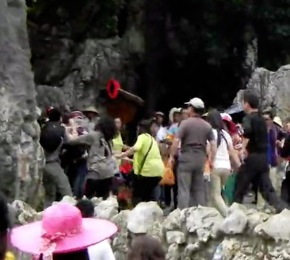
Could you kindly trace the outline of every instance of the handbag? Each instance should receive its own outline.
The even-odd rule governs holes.
[[[113,177],[116,172],[118,171],[118,165],[116,160],[112,155],[112,153],[109,145],[102,137],[100,140],[100,145],[98,146],[94,149],[94,147],[91,148],[91,152],[94,156],[92,157],[94,158],[89,161],[89,168],[94,172],[88,174],[87,178],[90,179],[105,179]]]
[[[146,154],[144,155],[143,160],[142,160],[138,170],[138,173],[134,173],[137,175],[141,175],[140,174],[143,168],[149,153],[153,145],[153,139],[151,136],[151,142],[148,150]]]
[[[165,185],[172,186],[175,184],[175,177],[173,171],[171,167],[168,163],[168,162],[165,164],[165,168],[163,176],[159,184],[161,185]]]

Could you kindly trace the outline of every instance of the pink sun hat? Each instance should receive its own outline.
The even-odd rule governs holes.
[[[114,235],[117,231],[117,226],[111,222],[106,220],[89,218],[82,218],[81,213],[78,208],[67,203],[59,203],[48,208],[44,211],[42,221],[40,221],[17,227],[12,229],[11,234],[11,244],[22,251],[38,256],[43,255],[43,259],[52,259],[53,253],[65,253],[79,251],[85,249],[89,246],[96,244]]]

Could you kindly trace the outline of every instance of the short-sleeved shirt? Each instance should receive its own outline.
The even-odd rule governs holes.
[[[112,141],[113,145],[112,149],[114,153],[121,153],[123,148],[123,140],[121,134],[119,133]],[[118,160],[118,164],[120,165],[121,164],[121,160]]]
[[[224,130],[222,130],[221,133],[221,141],[217,148],[217,151],[214,163],[214,168],[217,169],[231,169],[231,165],[229,153],[229,148],[232,147],[233,147],[232,139],[230,135]],[[214,129],[213,131],[216,141],[218,138],[218,134],[217,130]]]
[[[154,138],[151,135],[147,134],[143,134],[139,135],[137,140],[133,148],[137,151],[134,153],[133,162],[134,172],[135,174],[139,174],[146,177],[160,177],[163,175],[164,171],[164,164],[161,157],[159,149],[158,144]],[[143,160],[150,147],[151,143],[152,141],[152,146],[150,150],[143,166],[140,173],[140,168]]]
[[[267,154],[268,140],[268,135],[266,123],[264,118],[257,112],[252,113],[245,116],[242,124],[244,132],[243,136],[249,140],[248,144],[246,148],[248,153],[250,154],[257,153],[263,153]]]
[[[158,131],[157,134],[156,139],[157,137],[157,141],[159,142],[165,139],[167,134],[167,130],[166,128],[161,126]]]
[[[201,118],[197,117],[191,117],[181,122],[179,129],[176,135],[181,141],[181,152],[182,152],[189,148],[199,151],[203,154],[206,155],[206,151],[207,141],[211,141],[214,140],[214,136],[211,125]]]
[[[175,123],[171,125],[168,130],[167,133],[169,135],[175,136],[177,133],[179,128],[179,124]]]

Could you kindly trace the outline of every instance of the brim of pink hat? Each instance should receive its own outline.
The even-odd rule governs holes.
[[[65,253],[79,251],[84,249],[90,246],[98,243],[104,240],[109,238],[116,233],[118,229],[115,224],[106,220],[97,219],[89,218],[83,218],[83,229],[82,233],[73,236],[69,236],[61,240],[56,242],[57,247],[54,253]],[[42,226],[41,221],[13,228],[11,234],[11,241],[12,245],[21,251],[35,255],[39,255],[39,248],[41,248],[41,242]]]

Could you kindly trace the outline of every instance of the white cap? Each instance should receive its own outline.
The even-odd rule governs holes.
[[[189,105],[195,108],[204,108],[205,106],[204,107],[204,103],[200,98],[194,97],[196,98],[193,98],[187,102],[184,103],[188,105]]]

